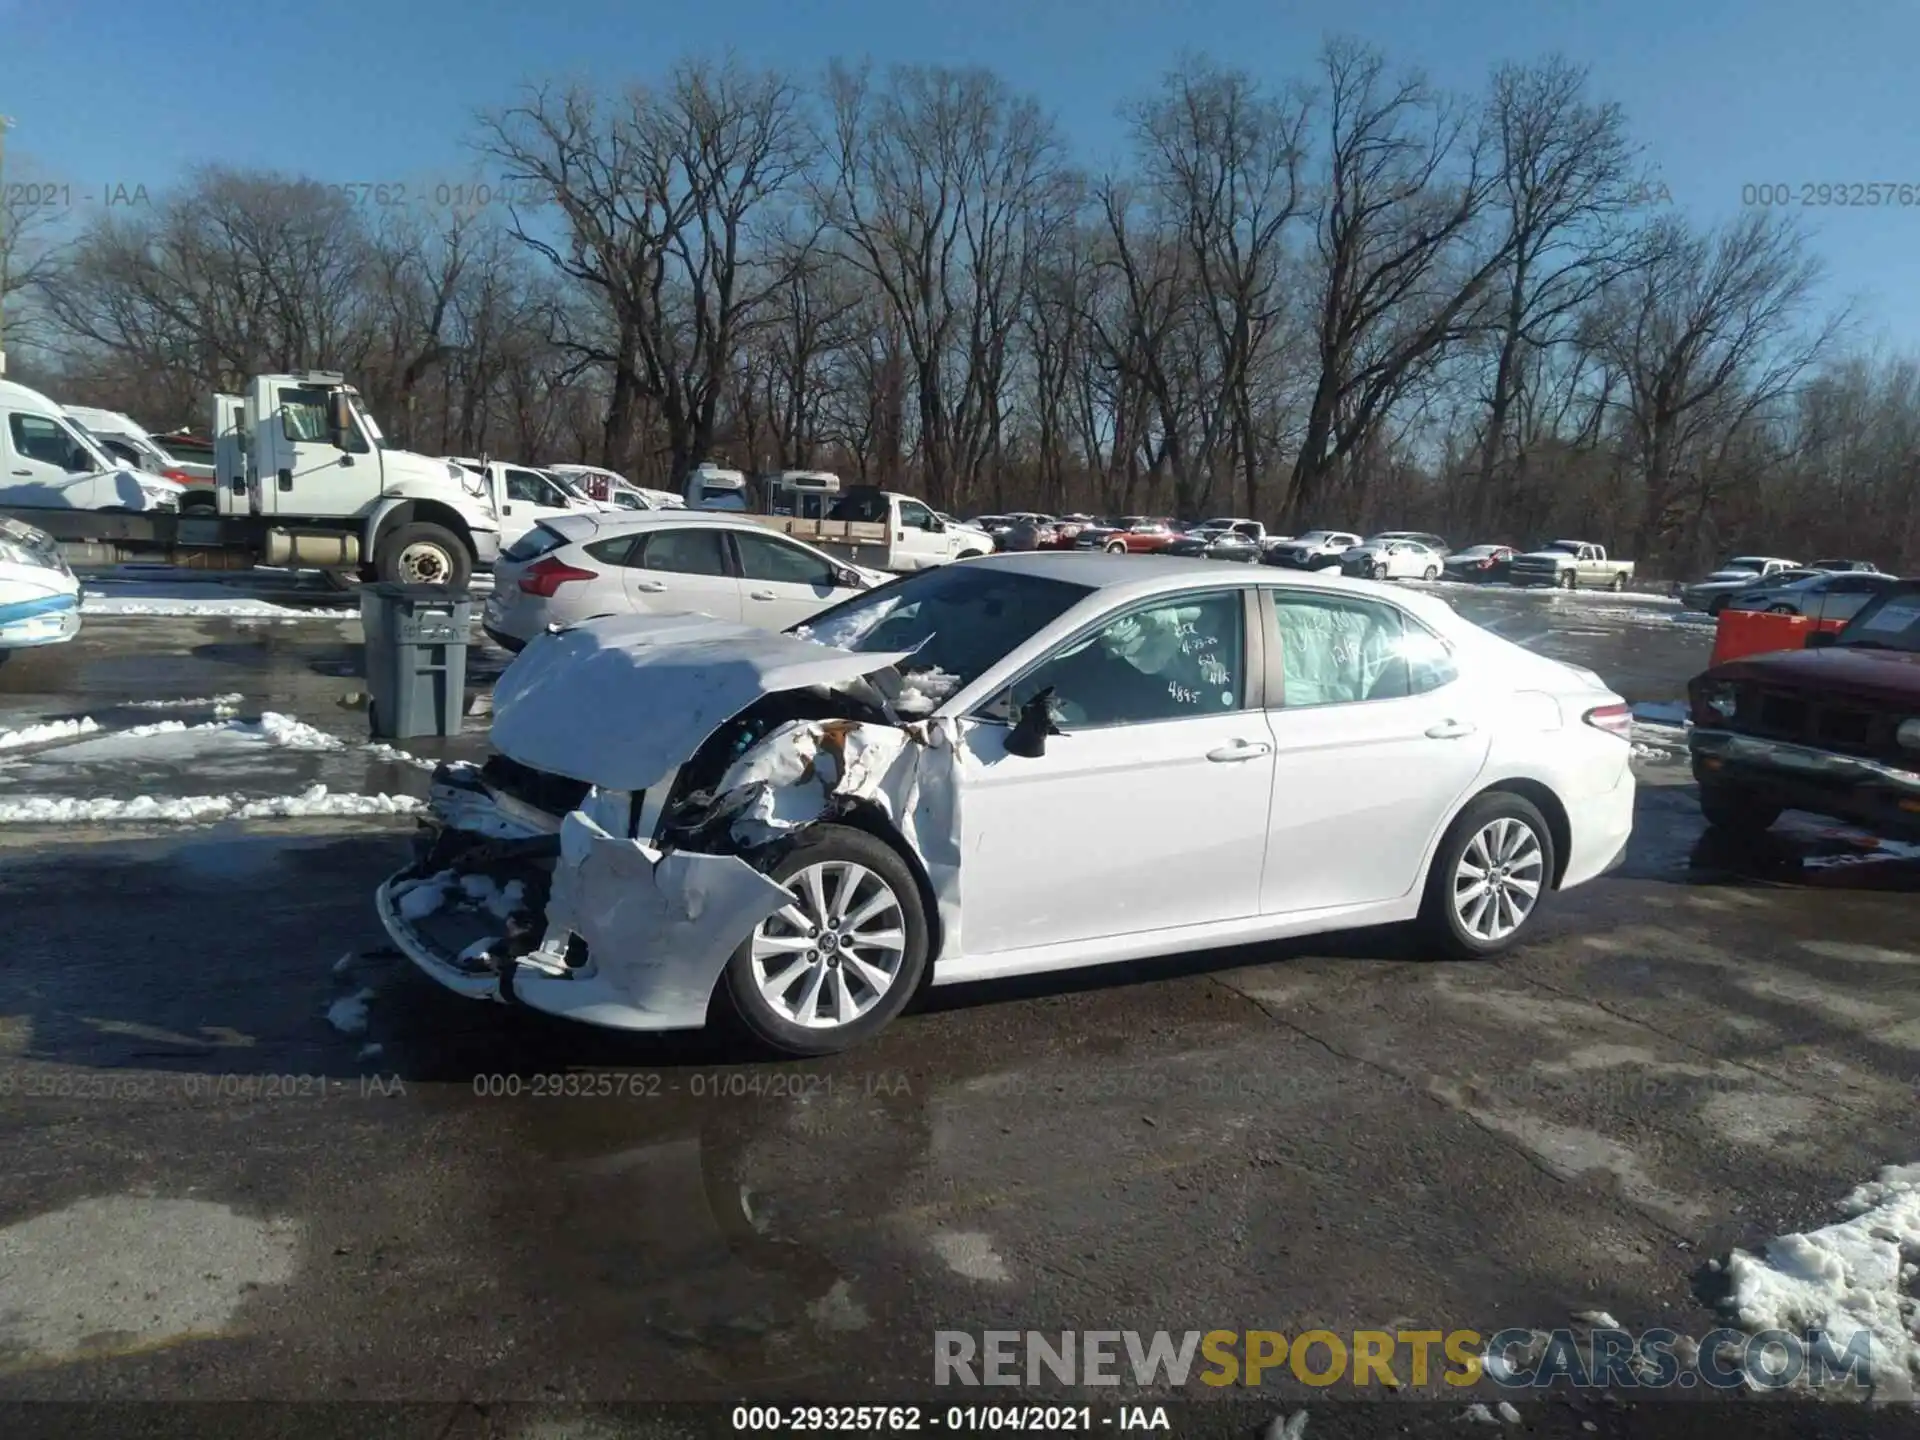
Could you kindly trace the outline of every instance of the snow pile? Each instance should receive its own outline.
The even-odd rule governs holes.
[[[1764,1258],[1735,1250],[1725,1267],[1732,1286],[1727,1303],[1742,1328],[1754,1332],[1824,1330],[1835,1355],[1843,1355],[1861,1331],[1869,1338],[1874,1389],[1883,1398],[1911,1398],[1913,1381],[1920,1376],[1920,1335],[1914,1301],[1902,1287],[1914,1270],[1904,1257],[1920,1255],[1920,1164],[1883,1167],[1878,1180],[1859,1187],[1842,1203],[1851,1218],[1819,1230],[1776,1238],[1766,1244]]]
[[[14,730],[0,730],[0,750],[23,747],[67,739],[95,732],[101,728],[91,716],[82,718],[51,721]]]
[[[934,667],[906,675],[894,706],[896,713],[903,716],[927,715],[957,689],[961,682],[960,677]]]
[[[190,823],[229,819],[303,818],[413,814],[424,803],[409,796],[330,793],[324,785],[315,785],[297,795],[250,800],[233,795],[158,797],[142,795],[132,799],[59,797],[0,798],[0,824],[76,824],[133,822]]]
[[[264,712],[258,722],[235,722],[235,728],[243,733],[256,733],[269,744],[283,748],[314,751],[328,751],[345,749],[345,742],[304,722],[276,712]]]

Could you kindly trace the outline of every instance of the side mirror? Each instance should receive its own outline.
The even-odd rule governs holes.
[[[345,391],[334,390],[328,393],[327,410],[327,438],[334,448],[347,449],[347,437],[352,429],[351,409]]]
[[[862,589],[867,588],[867,583],[864,577],[858,572],[850,568],[842,567],[835,571],[836,583],[841,586]]]
[[[1830,631],[1816,631],[1811,633],[1806,637],[1804,648],[1809,649],[1819,649],[1828,648],[1834,645],[1838,637],[1838,632]]]
[[[1038,758],[1044,755],[1047,737],[1065,734],[1054,723],[1052,702],[1055,688],[1047,687],[1034,695],[1020,708],[1017,719],[1005,743],[1007,753],[1026,758]]]

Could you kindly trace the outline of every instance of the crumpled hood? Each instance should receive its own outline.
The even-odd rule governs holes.
[[[609,616],[535,638],[508,669],[496,686],[491,736],[495,749],[526,766],[609,789],[639,791],[651,788],[689,758],[717,728],[765,694],[849,682],[899,663],[911,652],[860,654],[699,614]]]

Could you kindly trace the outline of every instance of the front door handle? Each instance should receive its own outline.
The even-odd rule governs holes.
[[[31,477],[32,471],[28,469],[16,469],[11,472],[14,476]]]
[[[758,591],[750,592],[749,598],[758,601],[772,601],[777,599],[776,593],[763,590]]]
[[[1461,738],[1473,734],[1476,728],[1472,723],[1447,719],[1427,729],[1425,733],[1428,738],[1443,739]]]
[[[668,587],[662,582],[648,580],[636,582],[636,588],[642,592],[653,593],[663,593]]]
[[[1252,742],[1236,741],[1208,752],[1207,756],[1208,760],[1219,763],[1242,761],[1260,757],[1271,753],[1272,747],[1270,743],[1259,741]]]

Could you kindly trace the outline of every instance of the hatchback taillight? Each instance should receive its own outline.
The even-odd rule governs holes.
[[[525,593],[551,599],[561,585],[578,581],[588,581],[599,578],[597,573],[578,568],[556,558],[547,558],[533,565],[518,581],[519,589]]]
[[[1598,707],[1587,712],[1583,717],[1586,723],[1626,741],[1631,741],[1634,723],[1631,707],[1624,703]]]

